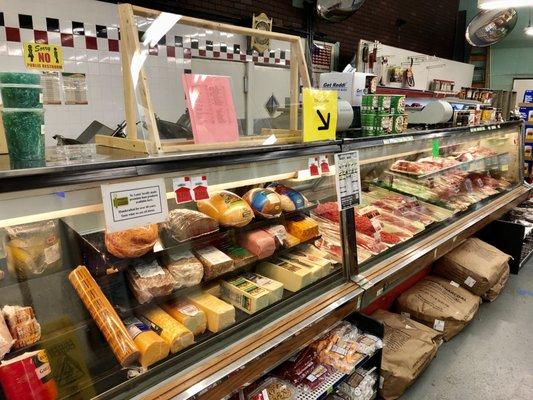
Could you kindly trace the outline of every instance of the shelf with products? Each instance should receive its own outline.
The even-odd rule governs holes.
[[[339,299],[340,294],[358,290],[349,281],[349,267],[342,263],[342,250],[337,255],[320,248],[321,238],[310,216],[319,203],[336,198],[333,173],[298,180],[299,172],[307,170],[309,156],[326,156],[333,162],[332,150],[340,148],[332,145],[284,147],[277,151],[256,153],[253,160],[243,151],[214,159],[210,154],[193,162],[177,156],[172,162],[139,163],[136,174],[124,180],[162,177],[172,218],[177,215],[177,233],[166,223],[139,233],[106,233],[99,185],[112,183],[124,166],[117,164],[102,177],[98,175],[99,165],[92,172],[75,166],[48,182],[62,185],[3,193],[1,202],[13,212],[2,216],[2,240],[10,246],[10,259],[0,259],[0,267],[6,275],[0,297],[0,305],[31,306],[42,329],[40,338],[28,347],[6,354],[9,359],[35,349],[47,349],[59,387],[59,399],[90,392],[103,398],[127,398],[168,379],[185,379],[189,388],[208,371],[212,373],[231,362],[233,355],[269,342],[265,329],[274,330],[279,336]],[[128,325],[132,329],[148,330],[164,337],[173,330],[159,319],[171,307],[181,307],[186,303],[184,318],[188,321],[187,312],[204,315],[206,327],[168,356],[156,355],[155,363],[140,365],[124,361],[136,357],[134,350],[124,358],[117,358],[117,348],[127,342],[110,342],[110,324],[102,325],[101,311],[107,313],[106,320],[120,326],[131,317],[139,318],[144,325]],[[246,216],[244,222],[233,222],[233,217],[218,219],[225,209],[205,215],[198,202],[175,205],[172,179],[184,176],[206,176],[209,201],[221,191],[229,191],[228,198]],[[56,348],[66,342],[71,343],[84,374],[70,384],[64,384],[62,361],[72,355]],[[171,267],[167,258],[187,253],[188,260],[178,268]],[[58,243],[57,266],[45,257],[53,243]],[[78,279],[82,271],[91,271],[92,290]],[[24,184],[19,170],[6,180],[15,186]],[[31,277],[20,276],[36,266],[45,268]],[[278,181],[290,189],[262,189]],[[201,223],[182,225],[182,218],[200,218]],[[54,224],[54,241],[43,229],[48,224]],[[22,231],[35,247],[17,239]],[[224,312],[208,303],[214,299],[225,308]],[[254,202],[254,188],[259,188],[260,201]],[[269,209],[274,203],[277,207],[269,219]],[[288,208],[281,211],[278,196]],[[150,236],[147,244],[136,240]],[[177,277],[168,272],[172,268],[179,273]],[[141,253],[133,252],[138,246],[144,247]],[[204,372],[188,375],[191,369]],[[145,341],[133,346],[153,344]],[[225,258],[220,263],[214,255]]]

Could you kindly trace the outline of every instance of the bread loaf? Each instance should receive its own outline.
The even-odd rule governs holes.
[[[211,195],[208,200],[202,200],[197,202],[198,210],[217,220],[221,225],[229,227],[242,227],[248,224],[253,218],[254,214],[248,203],[235,194],[228,191],[221,191]]]
[[[108,251],[115,256],[119,258],[137,258],[147,253],[152,250],[158,238],[158,226],[154,224],[152,225],[146,226],[113,233],[105,233],[105,244]]]
[[[13,348],[18,349],[31,345],[39,341],[41,334],[41,328],[35,317],[32,307],[14,306],[5,305],[2,310],[3,315],[7,323],[9,330],[14,341]]]
[[[151,300],[156,297],[161,297],[170,294],[174,287],[174,281],[169,271],[161,267],[156,260],[149,263],[145,263],[141,261],[135,261],[130,267],[127,272],[127,278],[133,293],[140,304],[143,304]]]
[[[204,276],[206,280],[208,280],[223,274],[230,271],[234,268],[234,260],[213,246],[208,246],[203,248],[195,250],[194,253],[199,259],[202,263],[204,267]]]
[[[213,218],[207,215],[197,211],[186,209],[175,209],[170,211],[168,220],[161,226],[177,241],[183,241],[198,237],[207,234],[215,232],[219,229],[218,222]]]
[[[186,287],[191,287],[199,284],[203,278],[204,272],[204,266],[190,251],[170,250],[161,257],[163,265],[170,273],[174,281],[174,288],[176,289]]]

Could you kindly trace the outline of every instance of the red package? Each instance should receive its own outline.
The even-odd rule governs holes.
[[[8,400],[52,400],[56,399],[58,393],[56,384],[52,377],[50,365],[45,350],[37,350],[39,351],[29,352],[0,364],[0,383],[3,389],[5,395]]]

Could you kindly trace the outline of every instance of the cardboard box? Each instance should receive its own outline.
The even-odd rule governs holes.
[[[372,74],[357,72],[331,72],[320,74],[319,85],[319,89],[332,90],[336,90],[338,93],[338,99],[349,102],[351,106],[361,106],[362,98],[363,94],[375,93],[377,81],[377,77]]]

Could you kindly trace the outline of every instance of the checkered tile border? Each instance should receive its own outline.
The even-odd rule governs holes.
[[[76,48],[114,52],[119,52],[120,33],[118,26],[107,26],[74,21],[63,22],[56,18],[46,18],[46,26],[34,26],[34,18],[30,15],[18,14],[18,27],[5,26],[4,13],[0,11],[0,40],[4,40],[1,30],[5,30],[5,41],[10,42],[32,42],[46,44],[57,44],[67,48]],[[261,53],[249,50],[241,50],[240,44],[218,43],[205,39],[192,38],[188,36],[178,36],[166,34],[157,45],[149,50],[149,54],[153,56],[165,56],[169,58],[182,58],[186,60],[198,58],[218,59],[241,62],[252,62],[259,64],[290,66],[290,52],[278,49]],[[145,33],[140,31],[140,38]],[[185,72],[191,72],[186,67]]]

